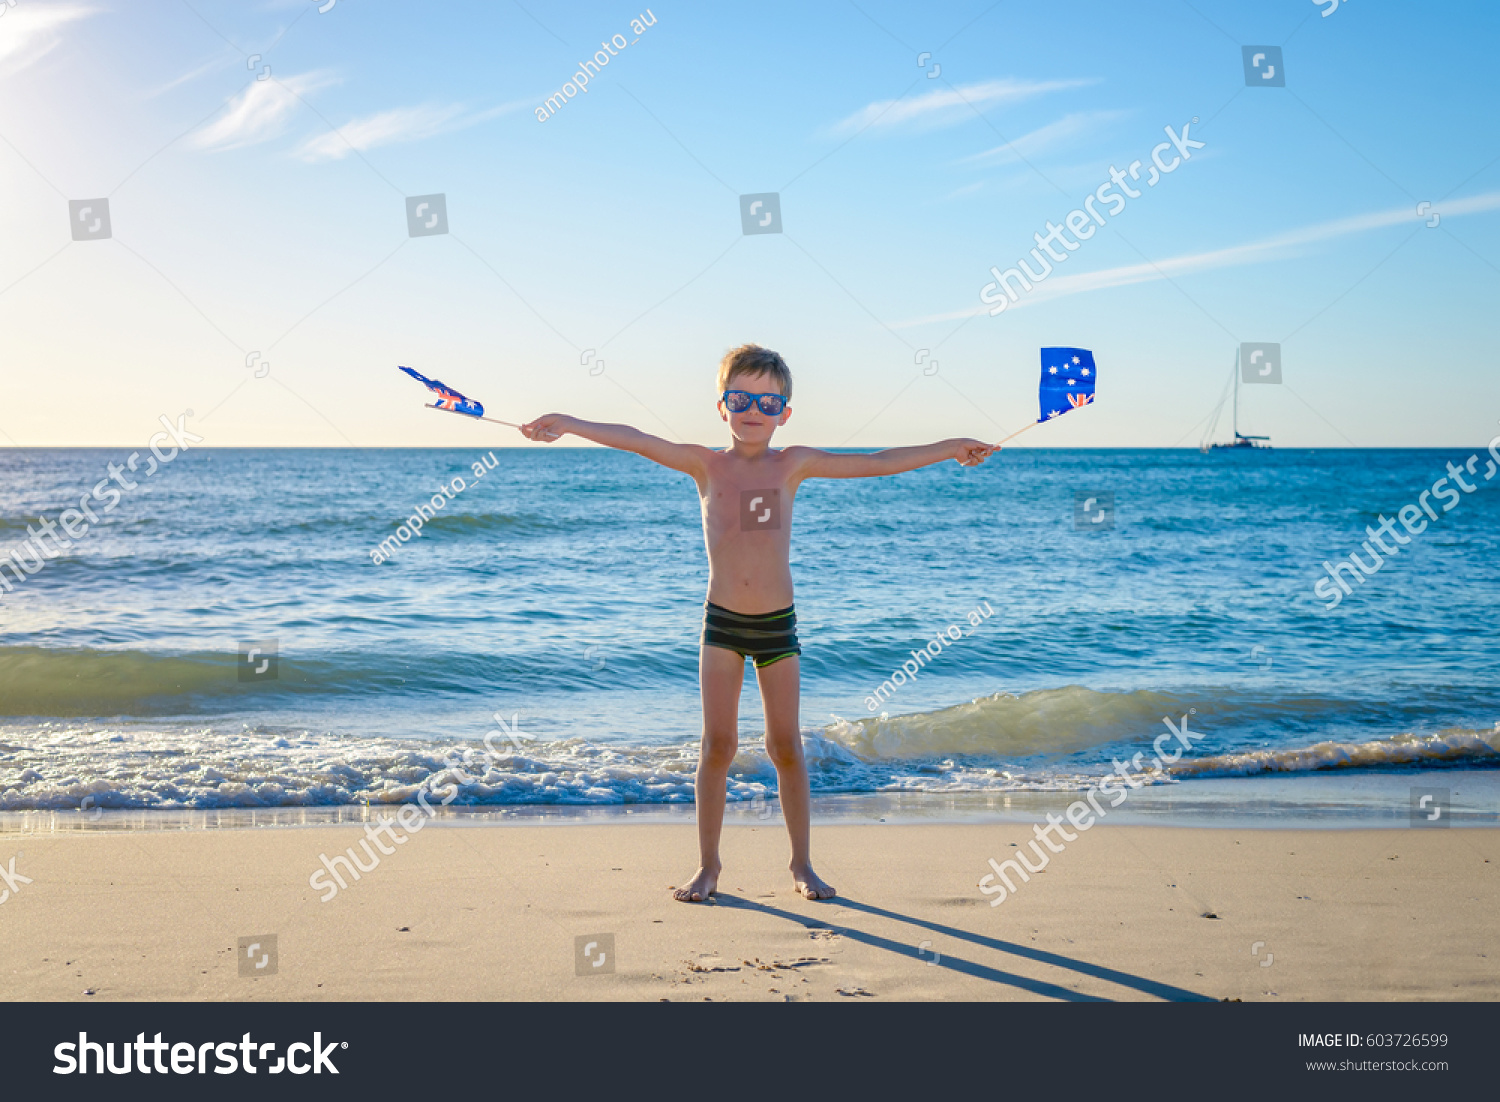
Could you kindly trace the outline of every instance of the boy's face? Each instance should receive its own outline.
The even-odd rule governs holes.
[[[737,413],[729,411],[720,399],[718,406],[721,417],[729,426],[732,434],[736,439],[749,443],[763,443],[769,440],[777,427],[786,423],[791,414],[790,405],[784,405],[781,414],[774,418],[763,413],[757,403],[752,402],[745,411]],[[759,372],[752,374],[737,374],[727,384],[726,389],[744,391],[751,394],[781,393],[781,389],[768,373]]]

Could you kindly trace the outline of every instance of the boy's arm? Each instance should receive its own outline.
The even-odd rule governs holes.
[[[999,448],[974,439],[956,438],[925,445],[893,448],[866,454],[840,454],[813,448],[787,449],[798,452],[798,472],[801,478],[848,478],[875,477],[896,474],[941,462],[951,458],[965,466],[976,466]]]
[[[549,414],[522,426],[520,431],[530,439],[550,442],[570,433],[611,448],[633,452],[671,469],[689,474],[700,481],[706,470],[705,459],[710,450],[699,445],[675,443],[626,425],[590,422],[563,414]]]

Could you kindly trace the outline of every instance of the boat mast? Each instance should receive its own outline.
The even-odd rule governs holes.
[[[1238,429],[1238,400],[1241,379],[1240,358],[1240,351],[1237,351],[1234,375],[1234,400],[1233,427],[1234,441],[1238,442],[1240,435]]]

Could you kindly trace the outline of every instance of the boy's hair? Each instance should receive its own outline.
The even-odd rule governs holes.
[[[771,375],[784,399],[789,403],[792,393],[792,379],[790,371],[785,362],[778,353],[753,343],[748,343],[728,351],[721,361],[718,374],[718,389],[721,394],[728,389],[735,378],[741,375],[764,373]]]

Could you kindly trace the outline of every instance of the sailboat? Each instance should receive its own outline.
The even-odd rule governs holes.
[[[1217,442],[1210,444],[1208,438],[1216,428],[1224,400],[1222,396],[1212,416],[1203,440],[1200,444],[1200,452],[1207,453],[1212,450],[1247,449],[1270,449],[1269,436],[1242,434],[1238,428],[1238,400],[1241,383],[1240,354],[1237,350],[1231,382],[1233,387],[1233,440],[1229,442]]]

